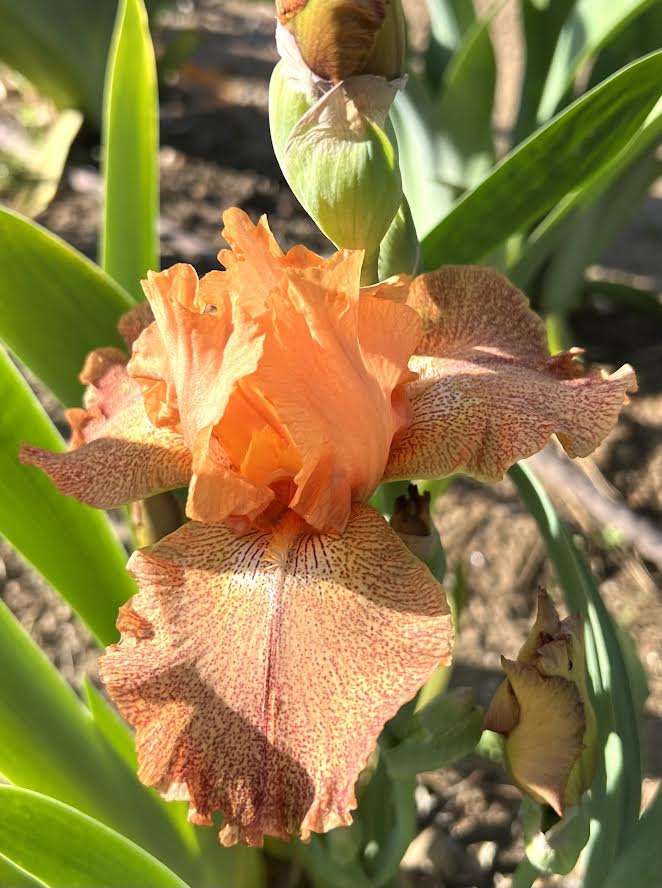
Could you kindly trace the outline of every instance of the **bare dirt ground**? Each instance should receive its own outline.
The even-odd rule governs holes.
[[[328,245],[288,191],[272,153],[267,120],[267,82],[275,60],[272,10],[269,4],[202,0],[194,5],[185,1],[163,18],[158,42],[166,44],[178,30],[199,29],[202,40],[190,62],[162,86],[161,178],[162,192],[161,224],[163,264],[188,260],[202,273],[215,266],[222,208],[237,205],[254,217],[266,211],[278,240],[286,247],[299,241],[324,251]],[[521,506],[509,481],[489,488],[467,480],[457,480],[441,501],[437,521],[449,560],[449,583],[461,576],[467,590],[454,683],[473,686],[479,703],[487,704],[500,678],[499,655],[515,656],[532,622],[536,588],[543,584],[560,597],[533,520]],[[516,816],[520,797],[499,768],[472,757],[443,772],[422,775],[417,793],[421,831],[403,869],[401,885],[494,888],[505,885],[522,852]],[[588,359],[612,366],[628,361],[638,369],[640,388],[618,429],[584,468],[601,490],[656,526],[662,527],[662,328],[648,317],[614,312],[603,305],[584,308],[572,321],[576,342],[587,349]],[[596,521],[567,484],[551,490],[590,561],[610,611],[631,634],[648,675],[650,693],[643,716],[643,759],[648,788],[662,776],[662,628],[660,564],[643,557],[636,545]],[[89,637],[65,604],[4,542],[0,546],[0,594],[68,680],[77,688],[83,675],[95,672],[96,652]],[[57,197],[39,221],[88,254],[95,256],[99,214],[98,142],[92,133],[77,142]],[[662,290],[662,198],[654,191],[643,208],[602,259],[603,266],[652,278]],[[501,68],[497,128],[506,133],[521,64],[511,2],[496,25]]]

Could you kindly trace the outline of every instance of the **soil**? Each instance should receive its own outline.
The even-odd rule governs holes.
[[[261,3],[203,0],[195,4],[183,2],[163,16],[157,35],[161,48],[186,29],[200,32],[199,47],[180,71],[169,73],[162,87],[161,164],[161,225],[163,264],[188,260],[202,273],[216,266],[222,208],[239,205],[254,218],[266,211],[277,239],[285,248],[299,241],[323,252],[331,248],[289,192],[273,155],[268,131],[267,83],[275,59],[272,6]],[[442,498],[436,518],[449,563],[448,584],[463,581],[466,591],[453,684],[473,686],[477,701],[486,706],[501,678],[499,655],[515,656],[532,622],[536,589],[542,584],[560,601],[559,591],[532,518],[521,506],[508,480],[491,488],[459,478]],[[442,772],[422,775],[417,792],[420,832],[403,864],[400,885],[494,888],[504,885],[523,853],[517,814],[520,796],[501,769],[473,756]],[[572,318],[574,341],[586,348],[589,360],[614,367],[626,361],[637,367],[640,387],[616,431],[584,467],[596,484],[654,525],[662,527],[662,325],[643,314],[618,312],[597,299]],[[642,558],[635,540],[628,542],[597,523],[568,490],[551,491],[587,556],[611,613],[630,632],[647,673],[650,691],[642,719],[646,796],[662,776],[662,576],[659,565]],[[82,676],[95,673],[96,650],[87,632],[61,600],[6,543],[0,543],[0,595],[72,685],[79,689]],[[55,200],[38,220],[90,256],[95,257],[99,215],[98,138],[86,131],[76,143]],[[642,277],[662,288],[662,192],[653,190],[643,208],[602,259],[601,267]],[[496,25],[502,74],[497,126],[506,133],[519,60],[512,2]],[[59,424],[63,420],[53,399],[46,405]]]

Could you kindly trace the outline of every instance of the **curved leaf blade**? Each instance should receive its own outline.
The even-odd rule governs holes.
[[[610,0],[609,4],[601,0],[578,0],[571,11],[560,32],[539,105],[537,117],[541,123],[552,115],[565,94],[572,85],[575,76],[582,65],[635,17],[645,11],[656,0]]]
[[[659,856],[659,838],[662,833],[662,792],[658,789],[657,794],[640,819],[635,830],[631,841],[616,861],[604,883],[604,888],[621,888],[625,885],[653,886],[659,878],[660,869]]]
[[[135,585],[125,569],[126,553],[114,534],[105,515],[60,494],[46,475],[36,468],[21,465],[18,460],[18,450],[22,442],[56,450],[64,449],[62,440],[24,380],[5,352],[0,348],[0,402],[3,406],[0,427],[0,530],[8,539],[62,595],[100,641],[106,644],[116,640],[115,623],[119,606],[135,592]]]
[[[662,50],[637,61],[623,69],[578,100],[506,157],[482,183],[466,194],[442,221],[423,239],[422,252],[426,267],[431,268],[444,263],[467,263],[479,261],[513,234],[525,228],[551,209],[557,202],[595,175],[635,135],[658,100],[662,78]]]
[[[140,847],[97,821],[71,807],[46,796],[16,787],[0,786],[0,851],[19,866],[54,888],[127,888],[186,888],[185,884],[170,870]]]
[[[101,345],[123,345],[115,326],[119,316],[132,306],[131,298],[94,264],[63,241],[32,221],[0,206],[0,287],[2,307],[0,314],[0,338],[54,393],[66,405],[79,405],[83,391],[78,377],[88,352]]]
[[[591,213],[598,202],[604,201],[611,208],[611,191],[628,204],[632,204],[632,198],[620,197],[625,181],[632,177],[637,178],[642,174],[634,169],[643,166],[654,176],[656,163],[654,146],[662,133],[662,102],[658,104],[641,128],[622,150],[585,184],[564,198],[533,230],[513,259],[513,264],[508,269],[508,277],[524,290],[554,252],[572,240],[571,229],[580,215]],[[635,206],[627,206],[627,210],[633,210]],[[598,256],[604,245],[598,247]]]
[[[17,866],[0,853],[0,884],[1,888],[49,888],[41,881],[36,879]]]
[[[522,21],[526,51],[525,69],[522,84],[520,104],[514,137],[514,144],[519,143],[537,128],[537,111],[560,31],[575,0],[556,0],[550,3],[540,3],[535,0],[522,0]]]
[[[107,68],[104,104],[103,151],[105,191],[105,205],[101,241],[101,263],[106,272],[137,298],[142,299],[140,281],[149,269],[158,270],[158,99],[155,60],[146,11],[143,0],[120,0]]]
[[[521,463],[509,469],[509,475],[515,483],[522,499],[536,521],[555,566],[568,608],[583,615],[585,619],[586,660],[598,724],[598,747],[604,754],[599,757],[590,800],[591,830],[585,884],[598,887],[602,884],[616,856],[631,840],[638,821],[641,794],[641,763],[637,722],[627,669],[614,626],[584,559],[575,548],[568,532],[540,483],[526,466]]]
[[[139,784],[134,772],[107,742],[91,716],[53,666],[25,632],[5,605],[0,603],[0,674],[9,678],[0,683],[0,772],[10,781],[27,789],[45,793],[73,806],[139,842],[183,874],[195,875],[197,848],[191,826],[185,823],[174,825],[171,818],[172,811],[152,793]]]
[[[464,35],[461,43],[445,71],[438,111],[440,124],[438,142],[439,172],[443,181],[465,188],[474,186],[482,179],[494,163],[495,153],[491,124],[496,81],[496,63],[489,28],[493,18],[503,4],[494,5],[488,18],[474,22]]]

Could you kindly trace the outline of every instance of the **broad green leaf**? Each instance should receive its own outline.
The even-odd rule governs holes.
[[[129,296],[95,265],[63,241],[31,221],[0,206],[0,287],[2,306],[0,314],[0,338],[55,394],[66,405],[79,405],[84,390],[77,378],[88,352],[99,346],[123,344],[116,329],[117,318],[133,305]]]
[[[438,146],[440,162],[438,167],[442,180],[464,188],[473,186],[482,178],[494,162],[495,157],[491,126],[496,78],[496,64],[489,31],[491,17],[474,23],[465,34],[444,75],[438,112],[440,122]],[[493,14],[498,11],[500,5],[494,5]]]
[[[662,320],[662,303],[656,291],[638,288],[628,284],[597,279],[598,280],[586,280],[583,285],[584,303],[595,295],[600,296],[616,306],[621,306],[627,310],[650,316],[658,321]]]
[[[593,203],[575,217],[566,232],[566,236],[547,267],[541,289],[541,302],[543,311],[564,314],[575,308],[581,296],[585,268],[600,258],[618,233],[627,223],[646,196],[651,184],[658,176],[661,168],[654,149],[649,149],[629,167],[627,171]]]
[[[572,238],[571,228],[583,212],[590,212],[593,205],[604,198],[605,193],[610,189],[619,192],[622,182],[633,180],[627,187],[629,191],[635,185],[638,191],[641,176],[654,175],[655,160],[654,151],[657,142],[662,134],[662,102],[659,102],[645,123],[629,142],[592,177],[579,188],[565,196],[537,226],[514,254],[513,263],[508,269],[508,275],[515,283],[524,288],[534,279],[555,250],[562,249]],[[624,196],[627,211],[632,197]]]
[[[143,0],[121,0],[109,56],[104,99],[103,168],[105,187],[105,200],[100,253],[104,270],[138,299],[142,298],[140,281],[149,269],[158,270],[158,104],[156,69],[148,22]]]
[[[633,703],[627,668],[615,629],[588,568],[539,482],[523,463],[510,468],[509,473],[527,507],[537,522],[554,564],[569,610],[581,613],[585,619],[586,662],[598,724],[598,748],[605,752],[599,759],[590,802],[591,828],[586,878],[586,885],[600,886],[619,852],[627,846],[636,827],[640,807],[641,764],[636,712]]]
[[[473,704],[472,694],[465,689],[457,689],[449,693],[443,694],[414,713],[409,722],[408,735],[396,745],[383,751],[388,772],[396,779],[447,766],[474,751],[481,736],[481,730],[484,714],[482,710]]]
[[[440,180],[438,170],[437,122],[434,118],[431,96],[425,84],[412,76],[409,80],[405,91],[398,94],[391,109],[390,118],[396,133],[399,152],[399,162],[404,194],[409,205],[416,230],[419,238],[425,235],[450,208],[458,191]]]
[[[185,876],[196,874],[192,827],[184,825],[191,835],[188,842],[172,824],[157,796],[140,785],[133,772],[99,733],[91,716],[49,661],[27,635],[6,607],[0,603],[0,673],[4,678],[0,685],[0,772],[10,781],[25,788],[48,794],[100,820],[138,842]]]
[[[430,269],[444,263],[478,262],[513,234],[522,230],[539,218],[569,193],[593,176],[619,152],[637,132],[658,100],[662,78],[662,50],[630,65],[578,100],[506,157],[482,183],[465,195],[451,211],[422,242],[424,264]]]
[[[575,0],[555,0],[541,4],[538,0],[522,0],[522,20],[526,50],[526,57],[518,117],[515,128],[514,143],[517,144],[530,135],[537,127],[537,111],[560,30]]]
[[[168,888],[186,888],[185,884],[163,864],[140,847],[116,832],[72,807],[41,794],[14,787],[0,786],[0,852],[21,867],[54,888]]]
[[[0,888],[49,888],[41,881],[36,879],[32,876],[0,854]]]
[[[125,569],[126,554],[114,534],[105,515],[60,494],[42,470],[19,464],[18,453],[21,442],[56,450],[64,449],[62,440],[22,377],[4,351],[0,348],[0,402],[2,406],[0,425],[0,531],[43,575],[63,596],[101,642],[109,643],[117,639],[115,623],[119,606],[135,592],[135,585]]]
[[[644,886],[652,888],[659,881],[660,867],[659,840],[662,833],[662,792],[659,788],[655,797],[642,816],[635,829],[631,841],[617,858],[603,884],[603,888],[624,888],[624,886]]]
[[[564,95],[572,85],[575,76],[581,66],[631,20],[653,4],[654,0],[577,0],[561,30],[538,109],[538,120],[541,124],[553,114]]]

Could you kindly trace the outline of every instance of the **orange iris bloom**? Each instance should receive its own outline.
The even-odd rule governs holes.
[[[555,432],[570,455],[588,455],[611,429],[635,377],[627,366],[612,375],[584,374],[571,353],[549,358],[543,324],[508,280],[486,268],[448,267],[412,280],[402,277],[359,290],[362,252],[341,251],[325,260],[301,246],[282,253],[263,218],[255,227],[243,212],[231,209],[225,216],[225,237],[233,249],[218,255],[226,271],[212,271],[200,280],[191,266],[181,265],[147,277],[147,301],[120,322],[132,356],[102,348],[89,355],[81,379],[89,386],[84,409],[68,411],[74,437],[68,454],[24,447],[22,459],[47,471],[62,492],[103,509],[188,484],[187,514],[192,520],[151,548],[134,553],[128,565],[141,591],[119,613],[122,640],[101,658],[100,675],[122,713],[135,728],[141,779],[171,799],[187,799],[192,821],[208,825],[215,810],[225,815],[220,841],[260,844],[265,833],[287,839],[351,822],[355,782],[384,724],[440,664],[449,663],[453,626],[442,588],[366,500],[382,480],[436,478],[459,471],[496,481],[510,464],[539,450]]]

